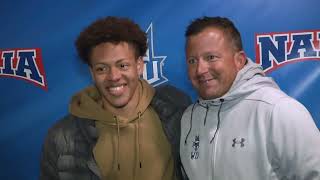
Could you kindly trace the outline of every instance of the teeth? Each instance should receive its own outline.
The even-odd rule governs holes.
[[[119,86],[113,87],[108,88],[112,91],[118,91],[122,89],[123,87],[123,85]]]
[[[211,80],[202,80],[203,83],[206,83],[210,81]]]
[[[120,86],[109,87],[108,89],[108,93],[109,91],[110,95],[117,96],[119,96],[123,94],[124,92],[124,85],[122,85]]]

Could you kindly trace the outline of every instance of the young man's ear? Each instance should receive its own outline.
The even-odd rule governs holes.
[[[142,75],[144,70],[144,65],[143,58],[141,55],[137,60],[137,68],[139,76],[141,76]]]
[[[235,55],[235,63],[238,70],[240,70],[244,67],[247,62],[247,58],[245,52],[243,51],[238,51],[240,52],[236,52]]]
[[[94,83],[95,79],[92,66],[90,65],[88,67],[91,75],[91,79],[92,79]]]

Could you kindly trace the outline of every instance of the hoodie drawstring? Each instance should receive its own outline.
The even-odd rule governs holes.
[[[194,108],[196,104],[195,102],[192,107],[191,114],[190,122],[190,126],[189,130],[185,139],[185,146],[187,144],[187,140],[190,133],[192,129],[192,123],[193,119],[192,121],[193,117],[192,119],[193,115]]]
[[[207,116],[209,108],[208,104],[207,106],[206,104],[206,112],[204,122],[204,127],[206,124]]]
[[[140,140],[140,123],[142,115],[142,114],[139,110],[138,115],[137,123],[135,124],[136,130],[136,141],[137,147],[136,145],[137,151],[137,164],[139,164],[139,167],[142,168],[142,163],[140,157],[140,151],[141,147]],[[117,140],[118,138],[117,149],[116,162],[118,170],[120,171],[120,162],[119,158],[120,148],[120,128],[119,121],[117,117],[118,116],[114,116],[114,120],[116,121],[117,127]]]
[[[224,100],[225,99],[220,99],[221,104],[220,105],[218,112],[218,116],[217,114],[218,118],[218,121],[216,130],[214,134],[214,135],[210,141],[210,145],[212,143],[215,138],[216,135],[219,129],[220,125],[220,114],[221,110]]]
[[[142,168],[142,164],[140,158],[140,151],[141,147],[140,140],[140,122],[142,114],[139,110],[138,114],[138,118],[137,133],[137,140],[138,144],[137,149],[137,159],[139,163],[139,167]]]
[[[210,140],[210,144],[212,143],[219,129],[220,125],[220,114],[221,110],[224,100],[225,99],[220,99],[221,104],[220,105],[218,112],[218,119],[217,128],[212,139]],[[194,108],[197,103],[194,103],[192,107],[191,114],[190,122],[190,126],[189,130],[185,139],[185,145],[187,144],[187,140],[189,135],[190,135],[192,128],[193,116]],[[209,107],[208,106],[207,104],[206,108],[206,112],[204,122],[204,126],[206,123],[207,115]]]
[[[118,169],[120,172],[120,164],[119,160],[120,146],[120,129],[118,119],[115,115],[114,117],[115,121],[116,121],[117,127],[117,135],[118,139],[117,150],[117,155],[116,160],[117,158],[116,162],[117,162]]]
[[[136,152],[137,152],[136,161],[135,169],[133,177],[135,180],[137,175],[138,169],[137,163],[138,165],[139,163],[139,167],[142,168],[142,164],[140,158],[140,151],[141,147],[140,140],[140,122],[142,114],[139,110],[138,115],[137,123],[135,123],[136,131],[136,149],[137,147]]]

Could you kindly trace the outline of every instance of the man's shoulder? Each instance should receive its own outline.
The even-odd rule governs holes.
[[[271,105],[275,105],[277,103],[282,99],[287,98],[291,99],[286,93],[279,89],[272,87],[263,87],[255,91],[245,98],[246,99],[255,100],[266,103]]]

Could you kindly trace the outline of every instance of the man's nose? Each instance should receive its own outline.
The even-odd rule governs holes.
[[[207,72],[208,70],[208,66],[207,62],[202,59],[199,59],[198,62],[196,71],[197,75],[201,75]]]

